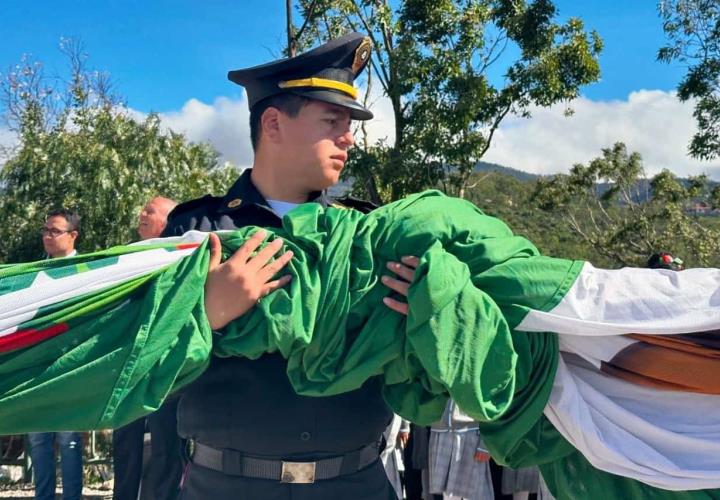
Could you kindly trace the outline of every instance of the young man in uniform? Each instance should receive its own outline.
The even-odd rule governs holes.
[[[195,445],[181,492],[181,499],[335,499],[380,500],[397,498],[378,459],[381,435],[393,415],[381,396],[381,381],[373,378],[358,390],[332,397],[315,398],[296,395],[286,377],[286,361],[278,354],[267,354],[256,360],[237,358],[213,358],[207,371],[183,392],[178,411],[178,431]],[[178,206],[171,215],[164,236],[177,235],[189,230],[213,231],[250,225],[280,227],[282,216],[298,204],[308,202],[331,206],[337,203],[324,193],[339,177],[354,141],[350,120],[369,120],[373,114],[359,103],[353,81],[369,61],[372,47],[368,39],[355,32],[296,57],[229,73],[229,80],[246,87],[250,109],[251,137],[255,155],[252,169],[247,169],[223,197],[208,196]],[[221,336],[224,326],[247,311],[265,295],[289,282],[289,276],[272,279],[293,256],[289,251],[270,261],[283,244],[277,240],[252,257],[264,236],[260,231],[229,259],[220,265],[219,239],[211,234],[211,261],[206,288],[205,306],[211,327]],[[385,277],[386,285],[401,292],[407,284]],[[413,272],[398,263],[391,269],[408,278]],[[402,313],[404,304],[387,299],[386,304]],[[368,211],[367,203],[348,201],[350,207]]]

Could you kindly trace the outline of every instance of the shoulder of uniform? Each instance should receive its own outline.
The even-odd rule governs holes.
[[[186,231],[193,229],[198,229],[201,222],[216,212],[222,202],[222,198],[208,195],[179,204],[168,215],[165,233],[168,235],[181,234]]]
[[[375,204],[369,201],[363,200],[349,196],[334,199],[330,206],[337,208],[350,208],[355,209],[364,213],[367,213],[379,207]]]
[[[165,237],[180,235],[190,230],[200,230],[208,231],[212,226],[211,221],[219,206],[222,201],[222,198],[206,195],[206,196],[181,203],[174,208],[168,215],[166,226],[161,236]]]
[[[204,211],[214,210],[220,203],[223,198],[208,194],[203,197],[191,200],[178,204],[168,215],[168,220],[171,220],[201,209]]]

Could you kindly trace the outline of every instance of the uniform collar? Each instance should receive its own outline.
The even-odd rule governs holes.
[[[223,197],[220,206],[216,212],[224,214],[247,208],[249,206],[259,206],[271,211],[272,209],[267,201],[254,185],[251,179],[251,173],[252,169],[246,169]],[[335,201],[324,191],[312,192],[308,201],[318,203],[325,207],[331,206]]]

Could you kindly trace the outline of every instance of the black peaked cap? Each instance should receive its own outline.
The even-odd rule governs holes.
[[[369,38],[359,33],[351,33],[342,37],[330,41],[309,51],[296,56],[245,69],[241,69],[228,72],[228,79],[246,88],[250,110],[262,100],[283,93],[288,93],[341,106],[350,109],[352,120],[367,120],[373,117],[373,113],[357,101],[357,91],[353,85],[354,80],[362,71],[370,60],[372,45]]]

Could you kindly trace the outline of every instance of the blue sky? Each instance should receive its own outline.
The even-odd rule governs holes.
[[[192,141],[209,141],[224,159],[243,167],[253,163],[247,128],[247,108],[241,88],[226,81],[227,70],[261,64],[279,56],[285,43],[285,0],[209,0],[53,0],[0,0],[0,41],[0,72],[17,63],[25,52],[44,63],[48,74],[62,74],[66,63],[58,48],[60,37],[80,38],[91,56],[89,68],[110,72],[117,94],[124,97],[130,110],[140,118],[150,111],[160,112],[164,125],[186,135]],[[580,16],[588,28],[598,30],[606,45],[601,57],[602,81],[582,89],[582,97],[571,104],[575,112],[572,117],[566,116],[566,104],[534,110],[532,119],[506,117],[484,159],[536,173],[566,172],[575,162],[587,162],[600,154],[600,149],[621,141],[642,154],[649,174],[666,167],[681,175],[706,172],[720,181],[720,161],[705,163],[687,157],[687,145],[695,129],[691,103],[679,103],[673,91],[685,72],[681,66],[657,63],[654,57],[665,41],[655,0],[556,0],[561,20]],[[378,97],[373,109],[376,117],[368,126],[371,138],[392,140],[394,132],[392,113],[388,101]],[[14,135],[0,124],[0,144],[14,142]]]
[[[142,111],[166,111],[180,108],[192,96],[206,103],[219,96],[237,97],[241,92],[224,78],[227,70],[265,62],[281,52],[285,38],[284,0],[248,1],[211,0],[203,2],[186,0],[148,0],[99,1],[95,0],[33,1],[4,0],[0,5],[3,35],[0,47],[0,66],[2,70],[17,62],[23,53],[30,53],[45,63],[50,73],[62,71],[63,60],[57,48],[60,37],[80,37],[91,57],[91,67],[110,72],[120,94],[126,96],[129,106]],[[587,26],[596,29],[606,42],[601,61],[603,73],[602,81],[584,89],[583,94],[592,99],[625,99],[630,91],[641,89],[673,90],[682,75],[682,69],[655,62],[655,54],[664,39],[654,0],[557,0],[561,18],[577,16],[585,20]]]

